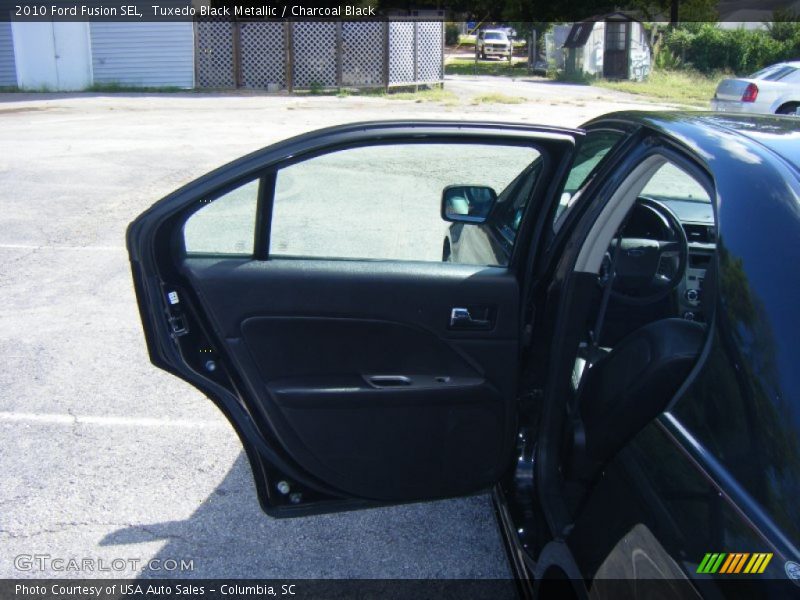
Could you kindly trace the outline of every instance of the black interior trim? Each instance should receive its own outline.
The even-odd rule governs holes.
[[[268,256],[271,232],[271,226],[274,196],[277,176],[275,172],[270,172],[261,177],[258,194],[254,235],[254,258],[260,260],[265,260]]]
[[[503,267],[482,267],[445,263],[274,259],[266,260],[189,257],[182,269],[247,390],[245,394],[278,442],[304,470],[346,496],[386,502],[471,493],[492,485],[510,464],[516,427],[516,374],[519,288],[515,274]],[[450,309],[464,305],[488,306],[495,320],[491,329],[455,330],[449,327]]]

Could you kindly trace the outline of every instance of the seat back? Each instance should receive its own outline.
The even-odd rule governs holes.
[[[629,334],[617,346],[588,369],[580,392],[579,411],[583,441],[577,445],[573,453],[571,473],[574,478],[588,480],[595,478],[599,471],[614,455],[663,410],[685,380],[700,354],[706,330],[703,324],[676,318],[669,318],[650,323]]]

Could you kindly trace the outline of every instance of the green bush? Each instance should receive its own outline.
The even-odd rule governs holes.
[[[459,42],[459,33],[460,35],[459,27],[454,23],[447,23],[445,27],[445,44],[449,46],[457,45]]]
[[[785,42],[789,41],[795,44],[800,40],[800,22],[798,22],[798,14],[787,10],[778,9],[774,11],[773,16],[774,21],[767,25],[770,36],[776,40]]]
[[[732,71],[738,74],[749,74],[770,64],[793,58],[800,47],[800,27],[793,33],[793,27],[789,26],[768,31],[760,30],[724,30],[708,23],[672,29],[665,34],[662,51],[656,59],[656,66],[678,66],[694,68],[703,73],[711,73],[717,71]]]

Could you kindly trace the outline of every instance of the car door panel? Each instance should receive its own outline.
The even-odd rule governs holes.
[[[468,266],[337,261],[274,260],[256,263],[240,259],[187,258],[183,268],[221,340],[281,444],[301,466],[345,494],[387,502],[473,491],[492,483],[510,455],[513,437],[516,370],[507,368],[517,357],[518,288],[516,278],[505,269]],[[491,307],[494,320],[492,330],[457,331],[449,328],[450,309],[465,304]]]
[[[303,160],[366,145],[400,143],[504,144],[536,147],[542,158],[541,184],[536,186],[534,202],[552,207],[581,132],[567,130],[482,123],[397,123],[354,124],[300,136],[243,158],[182,188],[143,213],[128,229],[128,244],[137,297],[152,362],[198,387],[215,402],[235,426],[250,460],[262,509],[276,517],[468,494],[493,485],[512,463],[515,445],[522,272],[537,227],[531,221],[520,230],[527,246],[506,266],[491,267],[420,261],[307,258],[269,255],[276,173]],[[255,238],[252,256],[188,254],[182,237],[185,221],[201,207],[259,177]],[[468,309],[476,320],[451,324],[452,309]]]

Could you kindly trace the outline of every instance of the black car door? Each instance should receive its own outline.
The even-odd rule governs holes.
[[[238,433],[250,460],[263,510],[277,517],[388,503],[438,498],[475,492],[494,483],[510,464],[515,441],[521,283],[536,248],[538,223],[552,211],[580,132],[554,128],[471,123],[396,122],[347,125],[303,135],[244,157],[193,182],[155,204],[129,226],[127,241],[140,313],[152,363],[198,387],[224,412]],[[535,160],[541,163],[509,263],[502,265],[442,263],[441,250],[447,224],[441,218],[439,199],[445,185],[485,185],[501,190]]]

